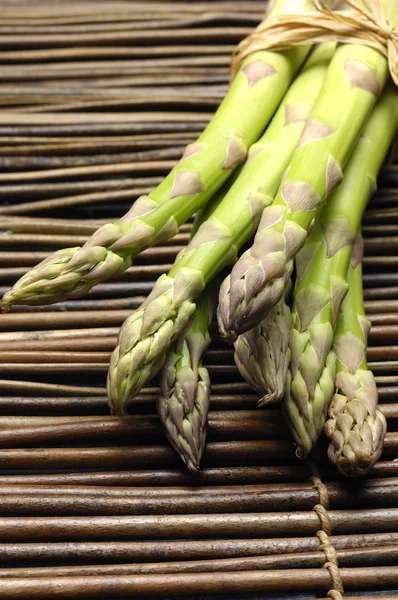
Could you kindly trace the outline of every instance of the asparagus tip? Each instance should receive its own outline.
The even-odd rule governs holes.
[[[7,299],[7,294],[6,294],[1,303],[1,311],[2,313],[6,313],[10,311],[12,307],[13,303],[11,299]]]
[[[262,407],[269,404],[274,404],[280,401],[283,395],[282,393],[282,395],[275,391],[276,392],[268,393],[266,394],[259,399],[257,403],[257,407]]]
[[[296,449],[295,453],[297,458],[300,460],[304,460],[308,458],[309,454],[308,450],[301,446],[297,446]]]

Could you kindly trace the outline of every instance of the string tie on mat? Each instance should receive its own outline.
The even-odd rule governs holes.
[[[311,479],[313,486],[317,491],[319,495],[319,504],[323,506],[326,510],[329,508],[329,501],[328,492],[327,488],[318,475],[314,475]]]
[[[316,534],[320,544],[320,549],[325,554],[326,561],[322,567],[328,570],[331,580],[332,588],[328,593],[328,597],[332,600],[342,600],[344,592],[343,582],[338,564],[337,553],[331,542],[330,538],[332,531],[332,524],[328,513],[329,503],[329,496],[327,486],[322,482],[317,463],[312,459],[307,461],[312,473],[311,481],[314,488],[319,493],[319,502],[313,508],[319,519],[321,527]]]
[[[385,16],[380,5],[380,0],[362,0],[364,6],[359,5],[356,0],[344,0],[353,10],[345,11],[332,10],[327,4],[327,0],[313,0],[314,7],[316,12],[297,14],[284,14],[266,19],[260,23],[254,32],[241,41],[233,53],[231,63],[231,73],[233,78],[239,68],[243,60],[255,52],[267,50],[279,51],[303,45],[334,41],[355,44],[364,44],[377,50],[387,58],[392,79],[398,86],[398,28],[389,21]]]

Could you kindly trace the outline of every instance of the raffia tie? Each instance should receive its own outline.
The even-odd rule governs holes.
[[[278,51],[304,45],[332,41],[354,44],[364,44],[377,50],[387,58],[391,75],[396,85],[398,85],[398,28],[385,18],[379,0],[363,0],[364,7],[360,6],[355,0],[344,0],[353,10],[344,12],[333,10],[328,7],[325,0],[313,0],[314,7],[318,12],[301,14],[286,14],[268,18],[261,22],[254,32],[241,41],[233,53],[231,63],[232,78],[239,68],[243,60],[255,52],[267,50]]]
[[[341,575],[339,569],[336,551],[331,542],[329,537],[332,532],[332,528],[330,518],[328,513],[329,501],[327,486],[321,480],[316,463],[312,460],[308,462],[313,474],[311,481],[314,487],[317,491],[319,495],[319,503],[315,505],[313,509],[320,521],[321,529],[317,531],[316,535],[320,543],[320,549],[324,552],[326,560],[323,566],[329,571],[332,583],[332,589],[328,592],[328,596],[333,600],[342,600],[344,591]]]

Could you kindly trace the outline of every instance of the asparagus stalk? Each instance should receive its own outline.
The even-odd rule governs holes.
[[[142,307],[126,320],[120,331],[118,345],[112,357],[108,378],[108,394],[110,404],[114,411],[121,413],[145,383],[156,374],[164,362],[168,348],[187,325],[196,307],[192,300],[200,295],[211,280],[225,265],[236,260],[238,248],[253,235],[264,206],[271,203],[296,145],[320,88],[335,46],[333,43],[317,47],[302,72],[290,89],[261,140],[250,148],[249,159],[234,183],[207,220],[203,223],[190,243],[169,272],[158,279],[151,294]]]
[[[288,368],[290,363],[290,355],[289,340],[292,323],[291,311],[284,298],[278,302],[278,304],[269,311],[261,323],[247,332],[239,336],[234,344],[234,356],[235,362],[241,374],[248,383],[262,396],[258,402],[258,406],[279,402],[283,397]]]
[[[131,266],[133,257],[149,246],[163,242],[176,234],[179,227],[208,201],[238,165],[244,162],[248,148],[257,140],[273,115],[296,72],[309,52],[309,45],[282,53],[261,51],[253,54],[243,62],[227,94],[209,125],[195,143],[188,145],[180,162],[156,189],[147,196],[140,197],[124,217],[117,222],[104,225],[82,246],[57,251],[22,277],[4,297],[2,307],[6,311],[14,304],[49,304],[86,295],[95,285],[115,275],[119,275]],[[276,0],[270,16],[282,13],[303,12],[311,7],[311,0]]]
[[[297,445],[297,457],[304,458],[309,454],[321,434],[325,421],[328,407],[333,397],[336,370],[334,353],[332,349],[333,334],[339,307],[348,289],[346,278],[356,236],[369,197],[375,191],[377,175],[398,127],[398,95],[395,89],[387,88],[377,103],[345,170],[343,182],[334,193],[322,212],[302,251],[297,256],[297,280],[294,293],[293,316],[293,327],[290,340],[291,362],[284,400],[284,410],[287,423]]]
[[[345,45],[338,49],[332,61],[323,87],[293,157],[287,173],[271,206],[265,209],[252,247],[243,254],[220,288],[219,322],[222,335],[230,341],[234,341],[238,335],[252,328],[263,319],[267,311],[279,301],[292,271],[294,258],[303,245],[319,209],[342,179],[342,170],[357,140],[361,130],[387,80],[388,74],[387,60],[372,48],[356,45]]]
[[[215,310],[218,287],[212,283],[198,299],[193,323],[185,334],[172,345],[167,354],[165,362],[160,374],[160,384],[161,392],[157,402],[157,411],[165,429],[167,438],[181,458],[194,473],[198,470],[205,445],[207,421],[211,389],[211,383],[207,369],[202,366],[202,357],[211,342],[209,328]],[[237,169],[234,174],[205,207],[196,214],[191,233],[191,239],[193,238],[204,221],[209,218],[221,201],[240,169]]]
[[[196,317],[188,332],[175,345],[168,353],[165,364],[161,373],[161,392],[157,404],[158,413],[165,428],[168,439],[182,459],[192,471],[198,471],[205,444],[207,420],[210,399],[211,387],[208,371],[202,364],[202,356],[210,344],[210,337],[208,329],[214,313],[216,295],[215,290],[211,291],[206,290],[199,299],[196,305]]]
[[[329,419],[325,425],[325,433],[331,440],[328,450],[329,459],[336,465],[342,474],[350,477],[367,474],[380,457],[387,428],[385,417],[377,408],[378,398],[375,380],[372,372],[367,368],[366,357],[367,334],[370,328],[370,321],[365,317],[363,301],[362,283],[361,252],[356,252],[353,256],[347,279],[349,290],[342,304],[338,317],[334,341],[334,348],[337,358],[336,392],[329,408]]]

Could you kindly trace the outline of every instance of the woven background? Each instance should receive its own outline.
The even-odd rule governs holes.
[[[186,471],[167,444],[155,412],[157,381],[139,396],[127,420],[110,418],[105,393],[107,366],[120,324],[150,291],[157,276],[166,271],[189,236],[189,224],[168,244],[145,251],[123,277],[98,286],[86,298],[39,308],[18,307],[0,319],[0,598],[55,598],[55,591],[44,591],[33,577],[67,576],[70,583],[53,579],[63,593],[73,588],[73,598],[105,598],[152,597],[217,595],[258,598],[325,597],[339,576],[333,564],[337,558],[347,597],[356,594],[392,593],[398,589],[398,309],[398,168],[392,167],[383,174],[364,221],[365,252],[364,275],[366,310],[373,324],[370,336],[369,363],[376,375],[382,408],[389,422],[383,458],[366,481],[343,481],[326,461],[323,444],[316,463],[298,463],[278,408],[256,409],[256,398],[235,368],[231,350],[221,343],[214,326],[212,345],[205,358],[213,383],[208,442],[202,471],[197,477]],[[0,293],[52,250],[81,244],[101,223],[120,217],[140,194],[147,193],[160,181],[205,126],[228,88],[230,54],[235,44],[263,17],[264,1],[144,2],[1,0],[0,15]],[[90,585],[100,582],[103,587],[91,595]]]

